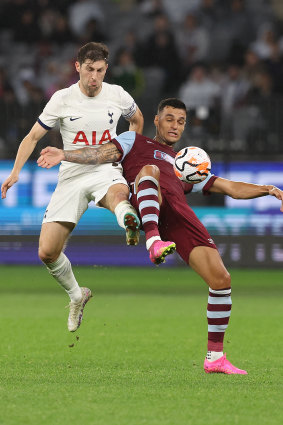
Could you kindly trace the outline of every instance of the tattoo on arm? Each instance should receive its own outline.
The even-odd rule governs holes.
[[[92,148],[88,147],[69,151],[64,150],[64,155],[66,161],[78,163],[83,164],[93,164],[93,165],[105,163],[110,163],[119,161],[121,154],[114,144],[110,142],[104,145],[103,145],[98,148]]]

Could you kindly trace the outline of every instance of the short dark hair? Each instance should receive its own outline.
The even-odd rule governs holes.
[[[157,111],[158,114],[163,111],[163,110],[166,106],[170,106],[174,108],[180,109],[184,110],[187,114],[187,109],[185,104],[180,100],[176,98],[166,98],[168,99],[164,99],[159,103]]]
[[[83,46],[79,49],[77,57],[77,61],[81,64],[83,64],[88,59],[94,62],[98,61],[103,60],[108,63],[109,52],[108,48],[105,44],[101,43],[93,42],[89,42]]]

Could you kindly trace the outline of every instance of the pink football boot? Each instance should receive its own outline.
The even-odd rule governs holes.
[[[206,373],[215,373],[234,374],[247,374],[247,371],[239,369],[231,364],[226,358],[226,352],[222,357],[217,360],[210,362],[205,358],[204,365],[204,369]]]
[[[176,249],[176,245],[174,242],[168,241],[156,240],[158,241],[153,242],[150,248],[149,249],[149,255],[150,259],[153,263],[157,265],[165,262],[165,257],[168,255],[173,253]]]

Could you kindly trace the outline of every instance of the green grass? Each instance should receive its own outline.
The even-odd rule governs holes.
[[[207,287],[191,270],[162,268],[134,269],[75,267],[76,275],[81,284],[88,286],[95,292],[95,296],[87,306],[82,327],[72,335],[66,330],[67,310],[63,310],[69,299],[42,267],[0,267],[0,305],[1,333],[0,356],[0,425],[141,425],[225,425],[276,425],[282,424],[283,410],[283,371],[282,362],[283,342],[282,319],[283,271],[236,270],[232,272],[233,290],[233,309],[225,346],[230,360],[239,367],[248,369],[248,376],[206,375],[202,369],[206,346],[207,330],[206,319]]]

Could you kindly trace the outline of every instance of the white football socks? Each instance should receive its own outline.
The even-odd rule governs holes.
[[[153,236],[149,238],[146,242],[146,247],[148,251],[153,243],[154,242],[157,240],[161,240],[162,239],[158,236]]]
[[[114,212],[116,216],[119,226],[125,229],[124,221],[124,217],[126,213],[131,213],[137,215],[137,213],[133,206],[131,205],[129,201],[125,200],[123,201],[121,201],[115,208]]]
[[[209,351],[208,350],[206,357],[208,361],[212,362],[216,360],[217,360],[223,356],[223,352]]]
[[[81,289],[76,280],[72,270],[71,264],[69,260],[64,253],[61,253],[56,261],[52,263],[45,264],[49,272],[55,279],[65,290],[68,294],[72,302],[76,302],[80,301],[82,297]]]

